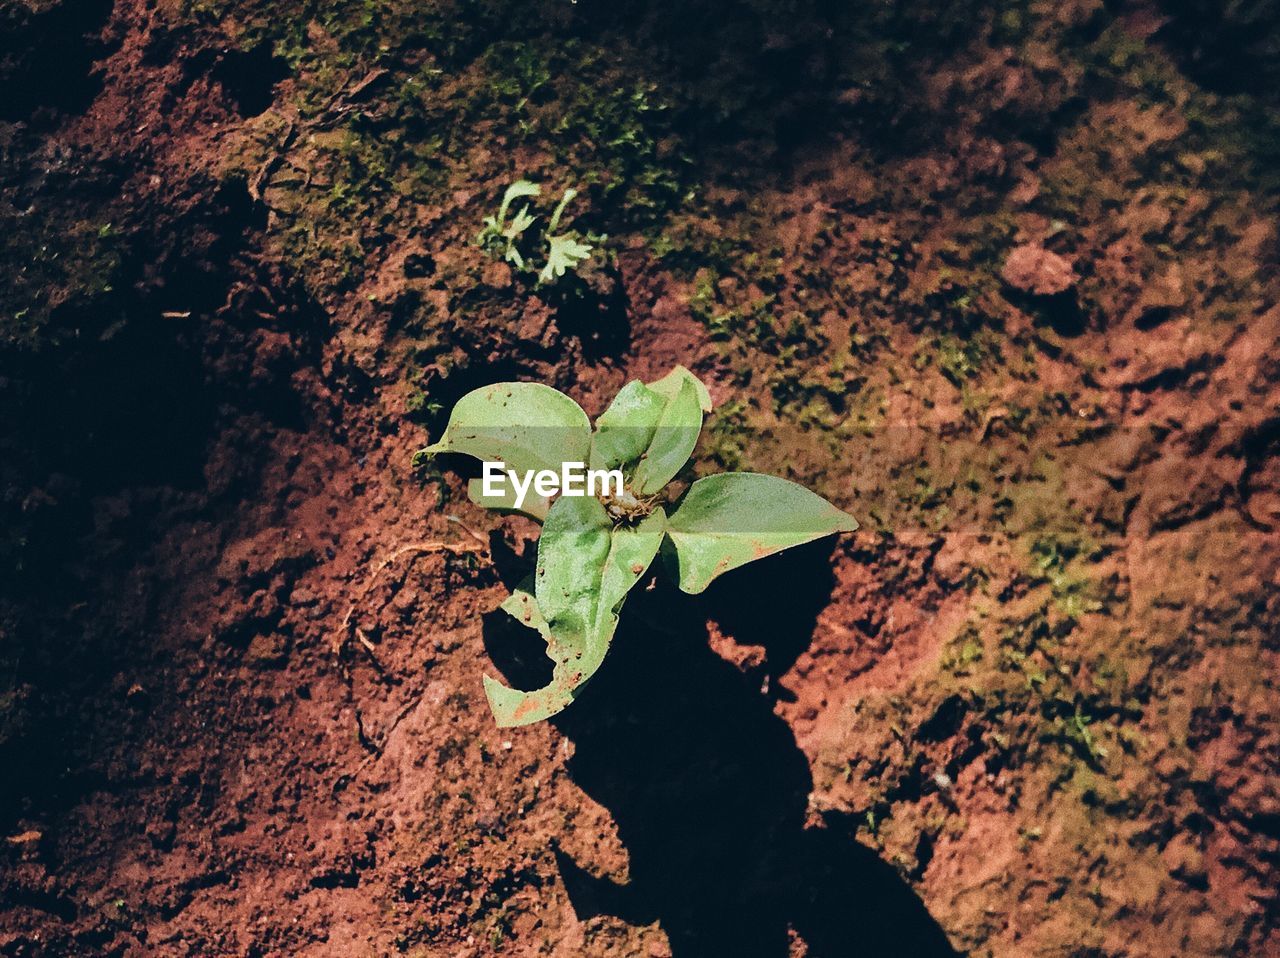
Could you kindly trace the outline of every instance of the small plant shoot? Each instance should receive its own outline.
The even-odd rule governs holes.
[[[568,205],[578,196],[578,190],[571,188],[566,189],[551,213],[544,229],[537,226],[538,217],[526,201],[513,213],[513,207],[519,200],[532,200],[541,196],[541,186],[528,180],[520,180],[511,184],[505,192],[496,215],[485,217],[475,242],[492,257],[507,262],[518,272],[536,275],[538,284],[551,284],[573,270],[591,255],[593,247],[579,231],[561,228]]]
[[[712,401],[704,384],[682,366],[657,381],[627,383],[592,427],[584,411],[567,395],[538,383],[501,383],[474,390],[456,403],[442,437],[422,453],[461,452],[487,463],[498,463],[514,480],[503,487],[473,479],[468,490],[472,500],[488,508],[526,514],[542,523],[535,572],[501,605],[504,610],[543,637],[555,668],[550,684],[533,692],[511,689],[486,674],[483,685],[499,727],[526,725],[555,715],[571,703],[602,664],[615,633],[624,600],[659,555],[681,590],[696,595],[720,575],[753,561],[824,536],[858,528],[854,518],[802,486],[778,477],[754,473],[724,473],[697,479],[678,500],[671,502],[669,485],[691,457]],[[577,483],[559,488],[527,478],[587,475],[621,474],[621,485]]]

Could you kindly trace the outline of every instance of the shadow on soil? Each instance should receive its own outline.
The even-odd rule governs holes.
[[[632,595],[608,662],[575,705],[554,722],[577,746],[568,767],[578,786],[611,811],[630,858],[630,881],[625,886],[592,876],[559,849],[556,854],[567,891],[580,918],[607,913],[635,925],[659,921],[669,938],[674,958],[731,955],[741,958],[786,958],[789,927],[805,940],[812,958],[955,955],[938,926],[897,871],[853,838],[853,823],[832,817],[821,827],[806,827],[807,797],[813,787],[809,767],[790,730],[760,690],[761,674],[744,675],[708,648],[706,622],[712,617],[739,642],[767,648],[771,673],[784,672],[809,643],[818,613],[831,594],[830,543],[818,543],[737,571],[703,597],[691,598],[660,582],[656,591]],[[525,671],[509,654],[495,657],[510,673]],[[495,654],[509,643],[491,635]]]

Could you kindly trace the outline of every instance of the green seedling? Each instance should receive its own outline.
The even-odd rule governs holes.
[[[542,523],[535,572],[501,605],[505,611],[542,636],[555,667],[550,684],[535,691],[514,690],[486,675],[483,685],[499,727],[526,725],[555,715],[571,703],[602,664],[616,630],[623,601],[658,556],[683,591],[696,595],[722,574],[760,558],[827,535],[857,529],[856,520],[801,485],[762,473],[730,472],[697,479],[674,501],[670,484],[692,455],[712,400],[704,384],[681,366],[655,382],[628,382],[592,427],[584,411],[570,397],[539,383],[501,383],[472,391],[456,403],[443,436],[422,453],[457,452],[502,465],[513,474],[560,473],[567,463],[620,474],[619,483],[593,495],[563,493],[556,499],[543,488],[517,498],[509,489],[497,494],[480,479],[472,480],[468,491],[472,500],[488,508],[526,514]]]
[[[536,275],[538,284],[553,283],[590,257],[593,248],[577,230],[560,230],[567,205],[579,195],[576,189],[566,188],[543,229],[534,228],[538,218],[526,201],[518,211],[512,212],[513,204],[522,199],[532,199],[541,196],[541,186],[528,180],[520,180],[508,186],[496,215],[485,217],[475,242],[490,255],[511,264],[517,271]],[[540,268],[534,260],[542,261]]]

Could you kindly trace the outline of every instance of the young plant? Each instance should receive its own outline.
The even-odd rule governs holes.
[[[516,212],[512,213],[512,205],[518,200],[535,198],[541,195],[541,185],[525,180],[519,180],[509,186],[505,192],[497,214],[484,219],[475,241],[490,255],[510,263],[517,271],[537,275],[538,284],[553,283],[590,256],[593,248],[577,230],[561,231],[561,223],[567,206],[578,194],[577,189],[567,188],[556,205],[544,230],[533,228],[538,219],[527,202]],[[534,262],[535,258],[541,258],[541,268]]]
[[[535,383],[501,383],[471,391],[455,405],[443,435],[423,453],[459,452],[528,476],[540,471],[560,472],[566,463],[587,464],[594,470],[618,470],[624,483],[598,495],[526,495],[518,511],[542,522],[535,572],[501,605],[505,611],[543,636],[554,667],[551,683],[537,691],[516,691],[485,675],[483,685],[499,727],[524,725],[553,716],[570,704],[602,664],[616,630],[623,601],[661,551],[667,569],[684,592],[697,594],[725,572],[782,550],[858,526],[854,519],[806,488],[778,477],[753,473],[724,473],[696,479],[668,512],[668,485],[692,455],[711,402],[706,386],[682,366],[653,383],[628,382],[593,426],[573,399],[548,386]],[[471,500],[489,508],[516,512],[514,494],[489,495],[478,478],[468,486]]]

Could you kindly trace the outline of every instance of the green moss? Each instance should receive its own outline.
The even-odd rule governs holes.
[[[942,670],[962,677],[973,674],[973,666],[982,661],[985,651],[980,632],[972,623],[967,623],[957,636],[944,649],[939,665]]]
[[[9,281],[0,292],[0,348],[39,349],[86,334],[97,335],[109,325],[110,315],[97,308],[120,289],[127,246],[125,238],[108,222],[75,219],[67,221],[58,206],[36,206],[34,217],[5,216],[0,210],[0,258],[10,265]],[[55,327],[50,321],[60,315],[62,321]]]
[[[1081,564],[1098,551],[1080,536],[1045,535],[1032,540],[1030,551],[1034,578],[1050,585],[1054,599],[1062,613],[1069,619],[1075,620],[1087,613],[1102,610],[1102,604],[1096,597],[1096,591],[1090,579],[1080,569]]]
[[[994,337],[989,334],[963,337],[952,334],[945,334],[934,339],[932,357],[927,352],[917,351],[917,361],[926,366],[935,357],[939,371],[957,388],[963,388],[968,380],[977,377],[987,362],[997,355]]]
[[[525,175],[556,191],[571,185],[585,191],[581,206],[594,212],[583,228],[597,234],[662,221],[685,200],[689,166],[672,125],[672,106],[638,60],[624,63],[615,47],[545,35],[545,24],[529,25],[529,15],[485,3],[457,18],[451,4],[323,2],[305,18],[288,8],[271,17],[261,17],[239,0],[189,5],[188,17],[196,29],[212,29],[216,23],[248,47],[268,42],[293,68],[296,121],[285,122],[290,111],[272,111],[248,124],[254,132],[227,170],[251,183],[266,169],[261,192],[275,213],[271,237],[317,295],[350,291],[370,269],[369,251],[381,247],[388,233],[410,231],[422,206],[434,203],[451,184],[474,189],[473,177],[490,175],[483,156],[509,167],[506,176]],[[514,168],[515,150],[538,161]]]

